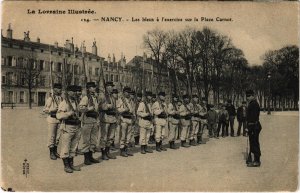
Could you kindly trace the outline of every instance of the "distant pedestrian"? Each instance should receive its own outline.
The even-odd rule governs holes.
[[[243,127],[243,136],[246,136],[246,119],[247,109],[246,105],[247,105],[246,101],[243,101],[241,106],[237,109],[237,113],[238,127],[237,136],[240,136],[241,132],[241,127]]]
[[[219,112],[219,117],[218,115],[219,120],[218,123],[219,121],[218,126],[218,133],[217,131],[218,135],[221,129],[222,129],[221,137],[222,135],[222,137],[226,137],[226,130],[225,132],[226,127],[226,123],[227,123],[229,119],[229,115],[226,109],[226,105],[224,104],[222,104],[221,109]]]
[[[230,125],[230,133],[231,137],[234,137],[234,120],[236,115],[236,111],[234,105],[233,105],[231,100],[229,99],[227,102],[226,110],[228,111],[229,117],[229,121],[227,123],[226,130],[226,134],[228,137],[228,129]]]
[[[208,106],[207,119],[209,134],[209,138],[216,137],[217,139],[217,123],[218,115],[216,111],[214,110],[214,106],[213,104],[209,104]]]

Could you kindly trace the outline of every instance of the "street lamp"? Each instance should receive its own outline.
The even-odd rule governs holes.
[[[270,115],[271,114],[270,109],[270,105],[271,91],[271,72],[269,71],[267,75],[268,81],[268,93],[269,91],[268,96],[268,113],[266,114]]]

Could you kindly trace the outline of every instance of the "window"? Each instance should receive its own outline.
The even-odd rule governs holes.
[[[8,91],[8,102],[12,103],[13,101],[14,103],[13,98],[13,91]]]
[[[58,55],[61,56],[61,52],[58,52]]]
[[[105,76],[105,80],[108,81],[108,77],[109,77],[107,73]]]
[[[22,45],[19,46],[21,50],[22,49],[25,47]]]
[[[110,77],[110,81],[113,81],[113,77],[115,76],[111,75]]]
[[[45,86],[46,78],[45,76],[40,76],[39,86],[40,85],[41,86]]]
[[[62,63],[57,63],[57,67],[56,71],[59,72],[63,71],[62,70]]]
[[[39,67],[39,68],[41,71],[44,70],[44,60],[40,60]]]
[[[95,75],[98,76],[99,74],[99,68],[95,68]]]
[[[12,56],[8,56],[7,59],[8,57],[8,66],[12,66]]]
[[[78,74],[79,72],[79,68],[78,70],[79,66],[78,65],[74,65],[74,74]]]
[[[13,80],[13,72],[8,72],[7,75],[7,84],[10,85],[12,84]]]
[[[2,84],[6,84],[6,76],[2,76]]]
[[[45,50],[41,49],[41,53],[45,52],[43,51]]]
[[[79,78],[75,77],[77,78],[74,78],[74,83],[75,85],[79,85]]]
[[[25,86],[25,82],[26,84],[25,79],[24,75],[23,74],[21,77],[21,85],[24,86]]]
[[[71,54],[68,54],[68,57],[71,57]]]
[[[24,61],[23,57],[19,57],[17,62],[17,66],[20,66],[18,67],[23,68],[23,59]]]
[[[1,60],[1,65],[5,65],[6,60],[3,56]]]
[[[115,77],[115,82],[119,82],[119,76],[117,74]]]
[[[20,101],[18,102],[23,103],[24,103],[24,98],[25,94],[24,91],[20,91]]]

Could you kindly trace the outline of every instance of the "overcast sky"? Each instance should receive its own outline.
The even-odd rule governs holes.
[[[234,45],[243,50],[246,58],[251,65],[262,63],[261,57],[267,50],[274,49],[278,49],[286,45],[293,44],[298,44],[298,20],[297,22],[298,11],[297,2],[267,3],[239,2],[89,2],[83,3],[75,2],[56,2],[2,2],[2,23],[3,35],[6,36],[6,30],[9,22],[12,26],[14,39],[23,39],[24,35],[23,31],[30,31],[30,37],[33,42],[39,37],[42,43],[53,43],[58,40],[60,47],[64,44],[65,40],[74,37],[74,42],[80,46],[81,41],[85,40],[87,48],[90,53],[93,40],[95,37],[98,47],[98,53],[103,57],[107,58],[109,53],[114,53],[118,60],[122,51],[125,55],[128,62],[135,54],[142,55],[144,49],[142,46],[142,38],[146,31],[158,28],[165,30],[173,30],[177,31],[189,26],[201,29],[206,25],[222,34],[230,37]],[[141,19],[143,17],[154,18],[158,17],[173,18],[199,18],[203,17],[216,19],[216,17],[227,18],[232,18],[232,22],[132,22],[132,17]],[[28,14],[28,9],[38,11],[38,9],[45,10],[89,9],[93,10],[97,13],[93,15],[70,15]],[[87,23],[80,20],[84,18],[99,19],[102,17],[122,17],[123,22],[106,22],[94,21]]]

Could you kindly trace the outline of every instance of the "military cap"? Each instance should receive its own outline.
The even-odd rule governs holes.
[[[193,98],[199,98],[197,94],[193,94],[192,97]]]
[[[126,92],[130,93],[131,91],[130,87],[125,86],[123,89],[123,92]]]
[[[62,84],[58,83],[55,83],[53,86],[53,88],[62,89]]]
[[[106,82],[105,86],[112,86],[113,87],[114,86],[113,82],[109,81],[107,82]]]
[[[146,91],[145,94],[147,96],[152,96],[152,92],[148,91]]]
[[[113,89],[112,92],[112,94],[118,94],[118,90],[117,89]]]
[[[77,85],[76,86],[77,91],[76,89],[77,93],[78,92],[82,91],[82,87]]]
[[[87,82],[86,86],[87,88],[96,87],[96,83],[94,82]]]
[[[76,85],[69,85],[66,90],[69,91],[77,92],[78,88]]]
[[[158,96],[165,96],[166,95],[165,92],[162,91],[158,93]]]
[[[141,97],[140,98],[142,97],[142,93],[137,93],[137,97]]]
[[[183,94],[183,99],[189,99],[189,97],[186,93],[184,96]]]
[[[246,96],[253,96],[254,95],[254,91],[252,90],[247,90],[246,92]]]
[[[174,94],[172,94],[172,98],[179,98],[178,95]]]

